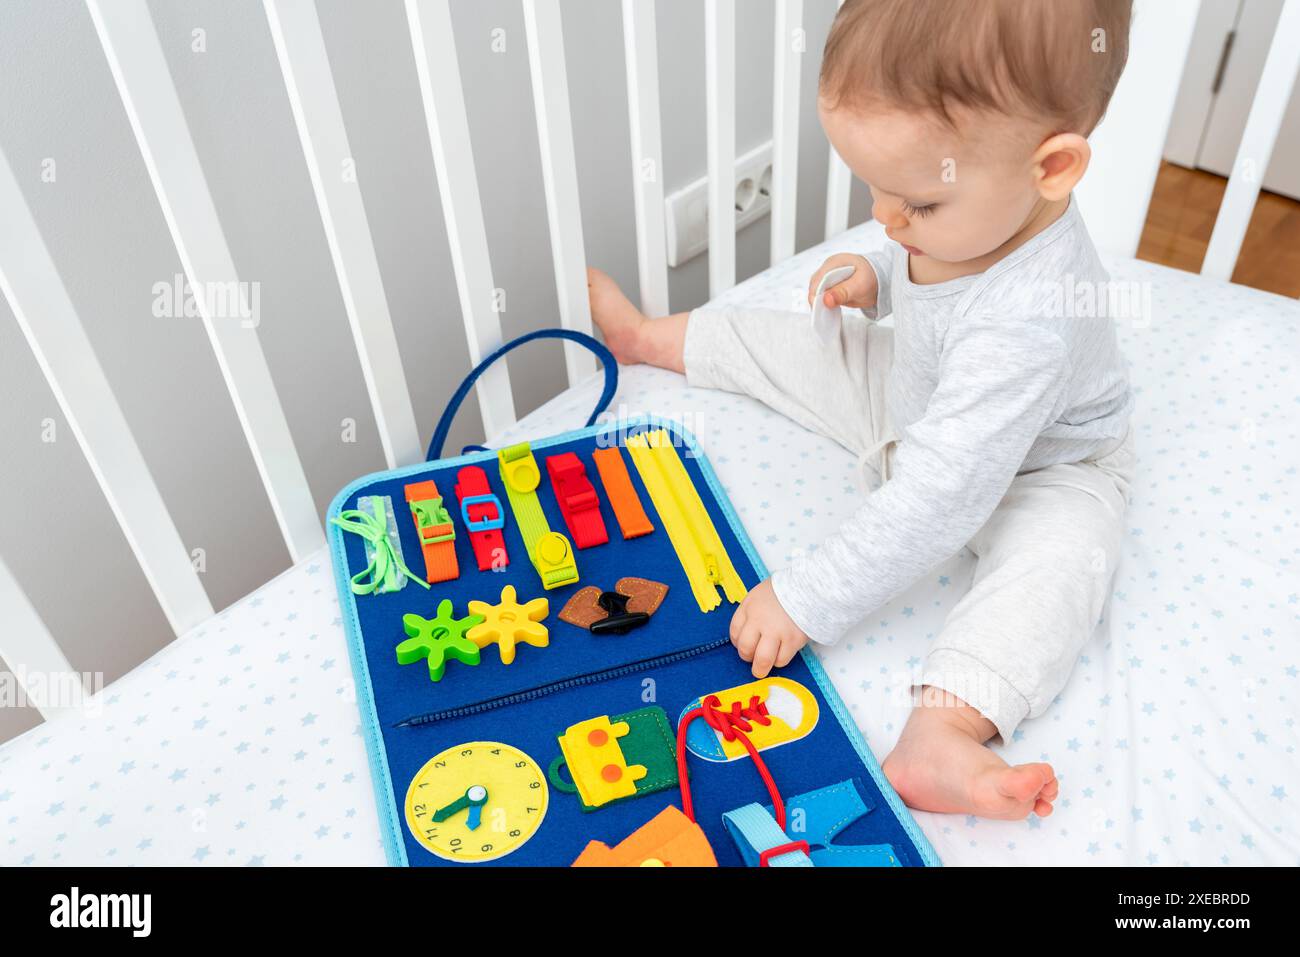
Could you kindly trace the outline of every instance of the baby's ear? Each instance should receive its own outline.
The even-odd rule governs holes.
[[[1053,135],[1043,142],[1035,152],[1033,159],[1033,173],[1039,193],[1045,200],[1054,201],[1067,198],[1081,179],[1088,166],[1092,154],[1087,139],[1077,133],[1062,133]]]

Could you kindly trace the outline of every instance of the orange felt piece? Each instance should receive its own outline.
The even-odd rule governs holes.
[[[629,867],[652,866],[693,867],[717,867],[716,859],[702,829],[688,818],[677,807],[670,805],[645,824],[612,848],[599,841],[591,841],[571,866],[578,867]]]
[[[618,447],[593,450],[592,456],[624,538],[630,539],[653,533],[654,527],[646,514],[631,480],[626,464]]]

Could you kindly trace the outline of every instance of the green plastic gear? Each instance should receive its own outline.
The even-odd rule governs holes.
[[[460,619],[454,618],[452,601],[444,598],[438,605],[436,618],[430,619],[408,613],[403,616],[403,626],[408,638],[400,643],[395,650],[399,665],[411,664],[427,658],[430,680],[436,682],[442,680],[447,660],[455,660],[471,667],[480,663],[480,648],[465,637],[465,632],[484,621],[482,616],[472,614]]]

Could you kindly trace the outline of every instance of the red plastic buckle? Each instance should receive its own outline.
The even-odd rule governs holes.
[[[561,512],[576,547],[582,549],[609,542],[608,533],[599,509],[599,500],[593,485],[587,477],[585,467],[575,452],[566,452],[546,458],[546,465]]]
[[[487,501],[473,502],[466,508],[462,505],[467,521],[468,535],[479,571],[487,571],[508,566],[509,560],[503,534],[500,528],[476,529],[473,523],[480,523],[488,519],[503,519],[498,499],[497,505]],[[454,491],[458,501],[473,497],[491,495],[491,489],[485,470],[477,466],[464,466],[457,473],[457,481]]]
[[[807,841],[802,840],[779,845],[759,853],[759,867],[768,867],[771,858],[795,851],[802,851],[806,856],[810,856],[810,847]]]

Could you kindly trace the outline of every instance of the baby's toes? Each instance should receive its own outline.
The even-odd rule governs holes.
[[[1010,768],[1001,774],[999,790],[1004,796],[1019,803],[1029,804],[1038,798],[1045,787],[1053,778],[1050,766],[1045,764],[1025,764]]]
[[[1050,802],[1054,801],[1057,797],[1059,793],[1059,782],[1054,776],[1043,788],[1039,795],[1040,799]]]

